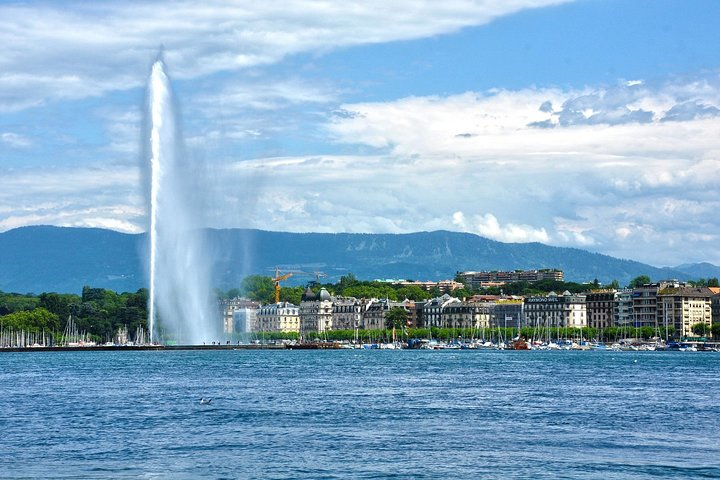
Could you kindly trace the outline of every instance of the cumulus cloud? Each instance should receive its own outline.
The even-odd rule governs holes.
[[[682,103],[675,105],[669,110],[666,113],[662,119],[662,121],[685,121],[703,118],[710,118],[720,116],[720,109],[712,105],[707,105],[696,100]]]
[[[551,239],[544,228],[537,228],[527,225],[520,225],[509,223],[502,226],[494,215],[490,213],[475,215],[470,219],[466,219],[463,212],[459,211],[453,214],[452,219],[452,223],[464,231],[473,232],[485,237],[499,241],[515,243],[524,242],[539,242],[546,243]]]
[[[713,212],[717,207],[713,193],[720,178],[720,138],[717,134],[719,123],[713,109],[720,105],[720,78],[710,77],[703,81],[655,83],[633,82],[615,87],[567,91],[535,88],[512,91],[471,92],[445,97],[411,97],[392,102],[343,105],[344,115],[334,117],[327,128],[339,142],[360,143],[382,149],[388,156],[413,159],[413,171],[434,177],[443,194],[427,190],[427,204],[463,205],[451,221],[452,227],[507,241],[545,241],[559,245],[577,246],[654,263],[671,264],[688,258],[720,260],[712,243],[701,240],[718,234],[719,228]],[[574,121],[561,119],[564,114],[576,116]],[[678,120],[665,121],[668,113]],[[543,121],[548,129],[537,128]]]

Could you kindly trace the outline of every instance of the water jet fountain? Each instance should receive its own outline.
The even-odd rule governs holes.
[[[200,344],[217,338],[217,330],[214,326],[211,304],[210,277],[210,260],[204,257],[203,233],[193,221],[199,217],[188,200],[192,187],[189,182],[179,125],[178,115],[174,107],[172,91],[163,60],[159,58],[153,65],[148,84],[148,97],[147,120],[150,159],[149,192],[150,219],[149,236],[149,284],[148,327],[151,342],[173,342],[189,344]]]

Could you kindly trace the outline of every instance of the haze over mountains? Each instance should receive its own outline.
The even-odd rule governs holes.
[[[275,266],[290,270],[302,270],[309,275],[297,275],[288,282],[297,284],[312,280],[312,272],[321,271],[328,275],[323,281],[333,282],[350,272],[360,279],[397,278],[420,280],[440,280],[453,278],[457,270],[496,270],[558,268],[564,270],[566,280],[584,282],[596,280],[606,283],[616,279],[623,285],[642,273],[655,280],[669,278],[688,279],[720,276],[720,267],[706,263],[683,265],[673,268],[659,268],[638,262],[619,259],[578,249],[547,246],[539,243],[501,243],[472,234],[442,231],[401,234],[337,234],[272,232],[248,229],[206,230],[208,255],[214,261],[215,287],[223,289],[237,287],[244,276],[250,274],[271,275]],[[77,293],[86,285],[120,291],[134,291],[147,285],[145,270],[146,235],[121,233],[102,229],[31,226],[0,233],[0,290],[8,292],[38,293],[51,291]]]

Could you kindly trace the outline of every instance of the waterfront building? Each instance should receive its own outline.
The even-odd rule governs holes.
[[[442,295],[442,296],[431,299],[423,305],[423,317],[426,327],[442,327],[442,310],[448,305],[452,303],[460,303],[460,299],[451,296],[447,294]]]
[[[712,310],[711,305],[714,294],[708,287],[668,287],[659,291],[657,296],[660,309],[663,313],[663,319],[658,326],[674,326],[676,335],[683,337],[690,337],[697,336],[692,330],[692,326],[698,323],[712,324]]]
[[[633,289],[623,289],[616,292],[614,296],[613,319],[614,325],[619,327],[632,326],[633,324]]]
[[[351,330],[360,328],[364,309],[367,303],[352,297],[335,297],[332,307],[332,325],[334,330]]]
[[[300,323],[299,310],[298,306],[288,302],[279,302],[260,307],[257,312],[257,331],[262,332],[300,332]]]
[[[335,300],[324,287],[316,294],[308,287],[302,296],[299,308],[300,326],[300,333],[303,334],[333,330],[333,307]]]
[[[601,329],[614,325],[614,315],[616,291],[613,289],[601,289],[597,290],[592,290],[586,294],[587,323],[589,327]]]
[[[441,311],[441,326],[447,328],[470,329],[475,329],[486,328],[490,326],[490,308],[486,305],[482,303],[461,301],[462,302],[449,302]]]
[[[408,317],[408,326],[414,328],[422,328],[426,326],[424,316],[423,314],[424,310],[425,301],[407,301]]]
[[[563,271],[556,269],[542,269],[538,270],[493,271],[457,271],[456,278],[461,279],[462,283],[471,288],[480,288],[487,285],[499,285],[524,281],[532,283],[544,280],[564,281],[564,275]]]
[[[662,303],[658,303],[657,295],[658,291],[669,288],[678,288],[688,286],[684,283],[673,280],[645,284],[641,286],[633,288],[633,325],[636,327],[648,327],[657,328],[664,316],[662,310]]]
[[[711,300],[712,322],[713,324],[720,323],[720,287],[708,287],[713,294]]]
[[[568,291],[564,291],[562,295],[558,295],[554,292],[550,292],[547,296],[534,296],[525,298],[524,303],[524,313],[526,325],[532,327],[583,327],[587,326],[587,320],[586,299],[585,295],[577,294],[572,294]]]
[[[490,323],[492,327],[515,328],[520,328],[525,326],[524,315],[524,300],[520,297],[513,297],[509,298],[501,298],[493,302],[487,304],[491,310],[491,316]]]
[[[385,329],[386,327],[385,314],[392,308],[397,307],[406,308],[405,302],[398,302],[387,299],[374,299],[369,302],[363,314],[362,328],[370,330],[381,329]]]
[[[220,301],[220,308],[222,312],[223,332],[228,333],[239,332],[247,330],[238,330],[235,319],[235,312],[248,309],[253,311],[247,313],[254,318],[254,313],[260,306],[260,304],[245,298],[237,297],[231,299],[225,299]]]
[[[248,300],[234,309],[232,315],[232,323],[231,330],[228,330],[226,325],[225,333],[249,333],[257,330],[257,313],[260,307],[260,303]]]

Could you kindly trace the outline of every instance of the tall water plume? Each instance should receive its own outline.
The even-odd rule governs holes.
[[[150,173],[149,201],[150,205],[149,252],[149,315],[148,320],[151,341],[159,341],[198,344],[217,338],[218,329],[213,321],[210,299],[209,259],[202,257],[205,251],[202,230],[198,229],[195,220],[197,216],[189,200],[194,187],[190,181],[170,83],[162,60],[157,60],[152,67],[148,88],[147,126],[149,133]]]

